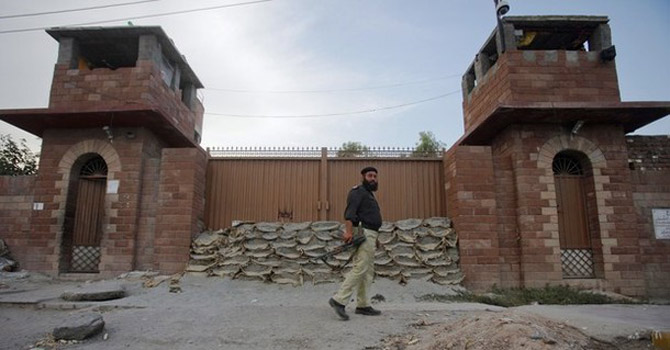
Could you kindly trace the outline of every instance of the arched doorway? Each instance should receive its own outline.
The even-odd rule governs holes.
[[[585,157],[576,152],[563,151],[557,154],[554,158],[552,166],[556,187],[559,235],[562,269],[564,278],[595,278],[594,260],[589,223],[586,193]]]
[[[99,272],[99,266],[101,251],[100,244],[102,236],[102,220],[104,216],[104,208],[107,173],[107,165],[103,158],[96,154],[87,154],[80,157],[73,165],[71,173],[66,210],[63,244],[63,258],[61,272],[95,273]]]

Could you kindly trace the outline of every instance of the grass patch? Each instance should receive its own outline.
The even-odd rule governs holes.
[[[475,294],[468,292],[463,292],[456,295],[450,295],[428,294],[418,297],[417,301],[458,302],[474,302],[507,307],[526,305],[533,303],[549,305],[595,304],[636,304],[641,302],[628,299],[615,299],[605,295],[585,291],[565,285],[551,286],[548,285],[543,288],[499,288],[495,286],[491,289],[490,293],[482,294]]]

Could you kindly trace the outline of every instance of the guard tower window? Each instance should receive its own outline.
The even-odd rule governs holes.
[[[480,59],[487,59],[487,64],[484,70],[485,74],[491,66],[492,67],[498,60],[498,49],[496,40],[489,40],[486,45],[482,49],[480,53],[479,52]]]
[[[504,18],[505,22],[513,25],[516,43],[507,43],[510,47],[515,45],[518,50],[553,50],[576,51],[601,51],[611,46],[611,34],[607,17],[595,16],[509,16]]]
[[[171,88],[175,87],[174,86],[173,82],[175,74],[175,67],[173,63],[162,53],[161,58],[160,66],[161,76],[166,85]]]
[[[106,68],[114,70],[123,67],[135,67],[138,56],[138,43],[136,39],[132,38],[120,38],[113,41],[109,40],[79,39],[79,51],[78,68],[83,69]]]
[[[588,51],[588,39],[591,35],[592,30],[588,30],[588,28],[535,28],[530,27],[517,30],[518,38],[517,48],[520,50],[556,50],[579,51]]]
[[[496,32],[494,31],[489,38],[478,54],[476,55],[475,60],[463,77],[462,86],[463,91],[468,94],[481,82],[482,82],[487,73],[496,63],[499,57],[499,50],[496,38]]]

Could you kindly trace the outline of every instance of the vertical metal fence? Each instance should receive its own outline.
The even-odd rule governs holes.
[[[379,189],[376,194],[385,220],[398,220],[413,217],[421,218],[446,215],[442,159],[442,152],[431,154],[418,154],[411,149],[370,149],[360,154],[343,154],[339,149],[211,149],[207,175],[206,206],[205,222],[209,228],[216,229],[230,226],[233,220],[295,222],[325,220],[343,221],[343,213],[349,188],[360,183],[360,169],[370,164],[379,170]]]

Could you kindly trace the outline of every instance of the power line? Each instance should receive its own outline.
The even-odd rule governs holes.
[[[272,1],[273,0],[258,0],[246,2],[223,5],[187,10],[174,11],[155,14],[146,15],[130,17],[119,18],[107,20],[88,22],[79,23],[64,25],[67,26],[81,26],[114,22],[133,20],[165,16],[188,13],[212,10],[249,5]],[[18,33],[44,30],[50,27],[36,27],[30,28],[19,29],[0,31],[0,34]]]
[[[33,13],[21,14],[0,16],[0,19],[4,19],[17,18],[38,16],[64,13],[85,11],[92,10],[109,8],[140,4],[150,2],[161,1],[159,0],[143,0],[141,1],[136,1],[130,2],[105,5],[71,9],[52,11]]]
[[[462,76],[459,73],[454,75],[451,75],[428,79],[384,85],[356,88],[328,89],[300,90],[253,90],[237,89],[215,88],[205,88],[206,91],[220,91],[240,93],[318,93],[341,92],[347,92],[368,90],[383,89],[402,86],[421,84],[427,83],[435,81],[449,79]]]
[[[442,98],[452,95],[461,91],[462,90],[455,90],[447,93],[421,100],[395,105],[375,108],[364,110],[348,112],[317,114],[295,115],[246,115],[240,114],[218,113],[205,112],[204,114],[217,116],[239,118],[252,118],[275,119],[311,118],[324,117],[339,116],[360,114],[377,112],[380,111],[395,109],[412,105],[414,105]]]

